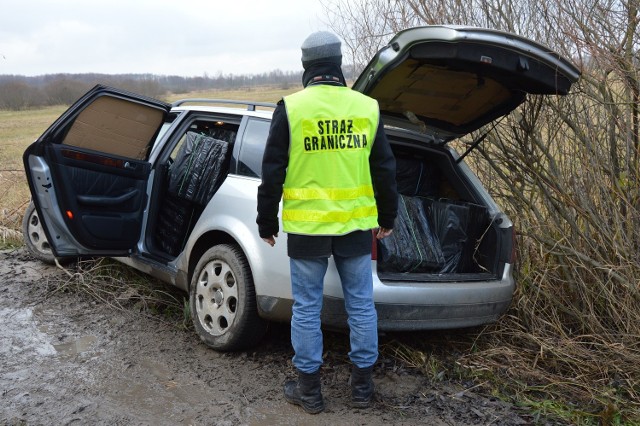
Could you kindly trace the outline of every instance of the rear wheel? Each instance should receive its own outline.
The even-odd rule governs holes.
[[[255,291],[249,266],[245,257],[238,245],[219,245],[213,247],[203,254],[195,269],[190,287],[190,310],[195,329],[203,341],[211,348],[222,351],[240,350],[256,344],[266,331],[266,322],[258,316]]]
[[[32,256],[41,261],[48,264],[54,265],[56,258],[51,249],[34,204],[30,202],[24,214],[22,224],[23,238],[28,251]],[[58,258],[58,262],[61,264],[72,262],[73,258]]]

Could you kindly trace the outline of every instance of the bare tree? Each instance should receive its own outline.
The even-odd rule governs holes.
[[[401,30],[421,23],[420,19],[413,11],[408,3],[400,0],[363,0],[359,1],[337,0],[322,0],[323,7],[326,11],[327,23],[333,31],[342,38],[346,51],[343,51],[345,62],[353,66],[354,77],[358,75],[378,50],[385,45],[395,33]]]
[[[38,90],[28,85],[26,82],[13,80],[0,84],[0,109],[18,110],[22,110],[32,106],[38,100],[39,96]]]

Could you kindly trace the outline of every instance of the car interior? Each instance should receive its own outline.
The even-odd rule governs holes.
[[[160,174],[161,187],[153,204],[158,214],[152,215],[147,234],[152,237],[147,239],[152,252],[166,258],[173,258],[181,252],[190,232],[206,206],[228,174],[231,156],[232,146],[235,141],[239,128],[238,124],[221,121],[200,120],[192,122],[174,146],[169,157],[158,170]]]
[[[396,136],[389,135],[397,165],[396,177],[400,196],[398,212],[393,234],[388,238],[378,241],[378,275],[384,281],[403,280],[427,281],[484,280],[492,278],[500,273],[502,248],[498,244],[510,240],[510,235],[505,239],[496,223],[492,220],[486,207],[479,204],[478,196],[458,173],[454,160],[446,150],[418,147]]]

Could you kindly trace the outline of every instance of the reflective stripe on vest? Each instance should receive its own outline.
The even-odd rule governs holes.
[[[290,129],[290,145],[289,160],[283,194],[283,228],[284,232],[311,235],[342,235],[353,231],[370,229],[377,226],[377,212],[369,166],[369,157],[379,121],[379,109],[376,101],[346,87],[318,85],[312,86],[284,98]]]

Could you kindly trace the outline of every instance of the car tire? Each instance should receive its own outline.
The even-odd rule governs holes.
[[[22,226],[23,238],[28,252],[35,258],[47,264],[56,265],[56,258],[53,253],[43,228],[39,217],[33,202],[30,202],[23,216]],[[63,258],[57,258],[59,264],[67,264],[73,261],[73,257],[67,257]]]
[[[266,321],[258,316],[255,291],[251,273],[247,260],[238,245],[225,245],[213,246],[202,255],[195,268],[190,285],[190,307],[191,315],[196,331],[205,344],[218,351],[232,351],[244,349],[257,343],[263,336],[266,331]]]

